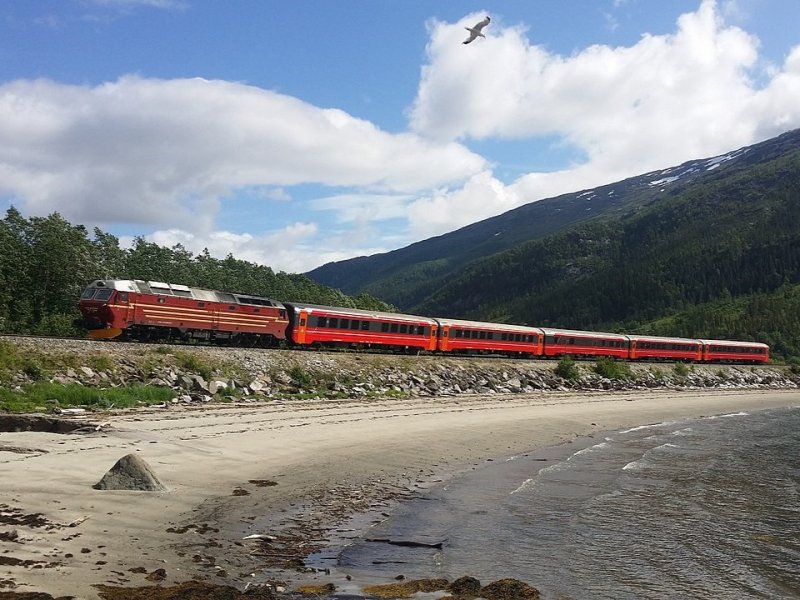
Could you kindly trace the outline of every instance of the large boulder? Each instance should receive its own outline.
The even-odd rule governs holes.
[[[93,488],[103,490],[161,491],[167,490],[146,462],[136,454],[131,453],[118,460],[114,465]]]

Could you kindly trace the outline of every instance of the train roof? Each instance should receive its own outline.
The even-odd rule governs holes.
[[[675,337],[659,336],[641,335],[627,334],[627,337],[632,341],[651,341],[664,342],[687,343],[693,343],[698,344],[702,341],[698,339]]]
[[[749,347],[770,348],[767,344],[756,342],[735,341],[731,340],[700,339],[699,341],[706,345],[714,344],[719,345],[734,346],[745,347]]]
[[[603,332],[595,332],[575,330],[551,328],[543,327],[542,330],[546,335],[570,335],[580,337],[591,337],[595,338],[600,337],[628,341],[629,336],[622,334]]]
[[[301,310],[306,310],[310,313],[319,312],[335,313],[342,316],[349,317],[368,317],[376,319],[394,320],[401,321],[412,321],[416,323],[423,322],[432,326],[436,326],[436,321],[431,318],[422,316],[398,313],[385,312],[343,307],[335,307],[329,306],[295,302],[286,302],[284,305],[298,313]]]
[[[501,323],[481,322],[465,320],[442,318],[435,318],[442,326],[455,326],[470,327],[488,329],[511,331],[543,334],[542,329],[534,327]]]
[[[269,306],[284,308],[282,303],[269,298],[247,294],[232,293],[193,287],[180,284],[172,284],[163,282],[139,280],[120,280],[96,280],[89,284],[88,288],[105,288],[136,293],[150,293],[164,295],[170,295],[204,301],[238,304]]]

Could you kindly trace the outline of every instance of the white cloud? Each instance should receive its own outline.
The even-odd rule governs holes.
[[[180,223],[193,228],[213,218],[220,199],[236,189],[251,186],[279,187],[315,182],[331,186],[355,186],[396,191],[412,191],[461,180],[482,169],[485,161],[456,143],[433,143],[410,133],[391,135],[340,110],[316,108],[295,98],[237,83],[191,79],[169,81],[127,77],[95,88],[62,85],[48,80],[11,82],[0,87],[0,194],[19,197],[31,212],[42,213],[58,210],[67,217],[82,221],[169,224]]]
[[[592,46],[568,58],[552,54],[528,42],[521,27],[499,30],[466,53],[454,43],[460,26],[436,22],[428,49],[429,63],[425,67],[410,121],[415,131],[441,140],[496,137],[514,138],[559,135],[586,151],[589,161],[610,170],[644,171],[694,157],[714,154],[753,141],[763,122],[773,117],[757,109],[760,92],[752,82],[751,71],[757,63],[759,41],[738,27],[726,26],[713,0],[705,0],[697,11],[680,16],[676,33],[661,36],[645,35],[633,47]],[[767,89],[765,94],[782,98],[783,91]]]
[[[354,222],[372,222],[405,217],[405,208],[408,202],[413,200],[414,196],[407,195],[365,194],[343,194],[316,199],[308,203],[311,209],[321,211],[331,211],[336,213],[336,220],[341,223]]]
[[[276,269],[297,272],[306,271],[309,265],[300,257],[304,254],[295,249],[300,249],[311,255],[313,240],[318,230],[315,224],[298,222],[266,235],[256,236],[248,233],[238,234],[227,231],[216,231],[205,234],[199,234],[176,228],[156,231],[146,236],[147,241],[166,247],[171,247],[178,244],[195,254],[199,254],[206,248],[213,257],[222,258],[232,253],[237,259],[267,265],[281,265]],[[122,243],[130,244],[132,240],[125,238]]]
[[[767,138],[800,125],[800,106],[797,102],[800,80],[800,48],[796,48],[781,69],[773,69],[762,89],[754,82],[757,77],[759,40],[741,29],[725,23],[714,0],[703,0],[697,11],[680,16],[675,33],[668,35],[645,35],[632,47],[591,46],[566,58],[529,42],[524,27],[494,28],[488,38],[465,49],[457,43],[461,27],[480,13],[475,13],[454,24],[432,22],[428,56],[411,114],[412,130],[439,140],[559,136],[585,153],[586,162],[554,173],[528,173],[497,196],[498,206],[506,208],[509,197],[523,203],[612,181],[698,157],[711,156]],[[457,204],[437,202],[437,211],[452,210]],[[740,6],[734,2],[725,2],[725,11],[732,13]],[[461,214],[449,212],[456,222]],[[437,221],[449,222],[443,213]]]
[[[178,228],[159,230],[143,237],[149,242],[170,248],[179,244],[197,256],[207,249],[211,256],[221,259],[231,254],[238,259],[269,266],[278,271],[297,273],[305,272],[325,263],[352,258],[352,237],[348,234],[349,243],[328,232],[320,232],[317,224],[297,222],[265,235],[239,234],[228,231],[215,231],[208,233],[194,233]],[[384,246],[366,245],[362,249],[367,254],[385,252],[392,249]],[[133,237],[126,236],[119,238],[122,247],[130,247],[133,242]]]
[[[486,171],[471,178],[463,187],[454,190],[444,189],[434,191],[431,195],[420,198],[409,205],[407,210],[413,238],[422,239],[460,228],[471,223],[505,212],[521,204],[518,194],[513,188],[505,186]]]

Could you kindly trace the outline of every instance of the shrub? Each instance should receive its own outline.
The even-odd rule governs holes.
[[[555,374],[560,377],[569,381],[577,380],[580,376],[580,369],[571,356],[565,356],[560,359],[558,364],[554,371]]]
[[[184,369],[195,372],[202,376],[206,380],[210,380],[213,376],[213,370],[211,366],[200,357],[193,353],[181,351],[177,351],[175,354],[175,359],[178,366]]]
[[[87,357],[87,361],[90,367],[97,371],[110,371],[114,369],[115,364],[112,358],[107,354],[92,354]]]
[[[615,360],[611,357],[601,357],[595,362],[594,371],[601,376],[613,380],[628,380],[632,378],[633,374],[629,364],[625,362],[620,362]]]
[[[679,362],[675,364],[674,369],[675,374],[680,377],[685,377],[689,374],[690,370],[688,366],[684,363]]]
[[[312,376],[304,369],[299,366],[293,366],[288,372],[288,374],[296,384],[300,386],[309,387],[313,380]]]

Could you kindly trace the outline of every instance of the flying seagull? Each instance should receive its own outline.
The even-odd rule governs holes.
[[[482,31],[490,22],[491,20],[489,16],[486,16],[484,20],[481,21],[471,28],[465,27],[470,33],[469,37],[462,44],[468,44],[479,37],[485,37]]]

